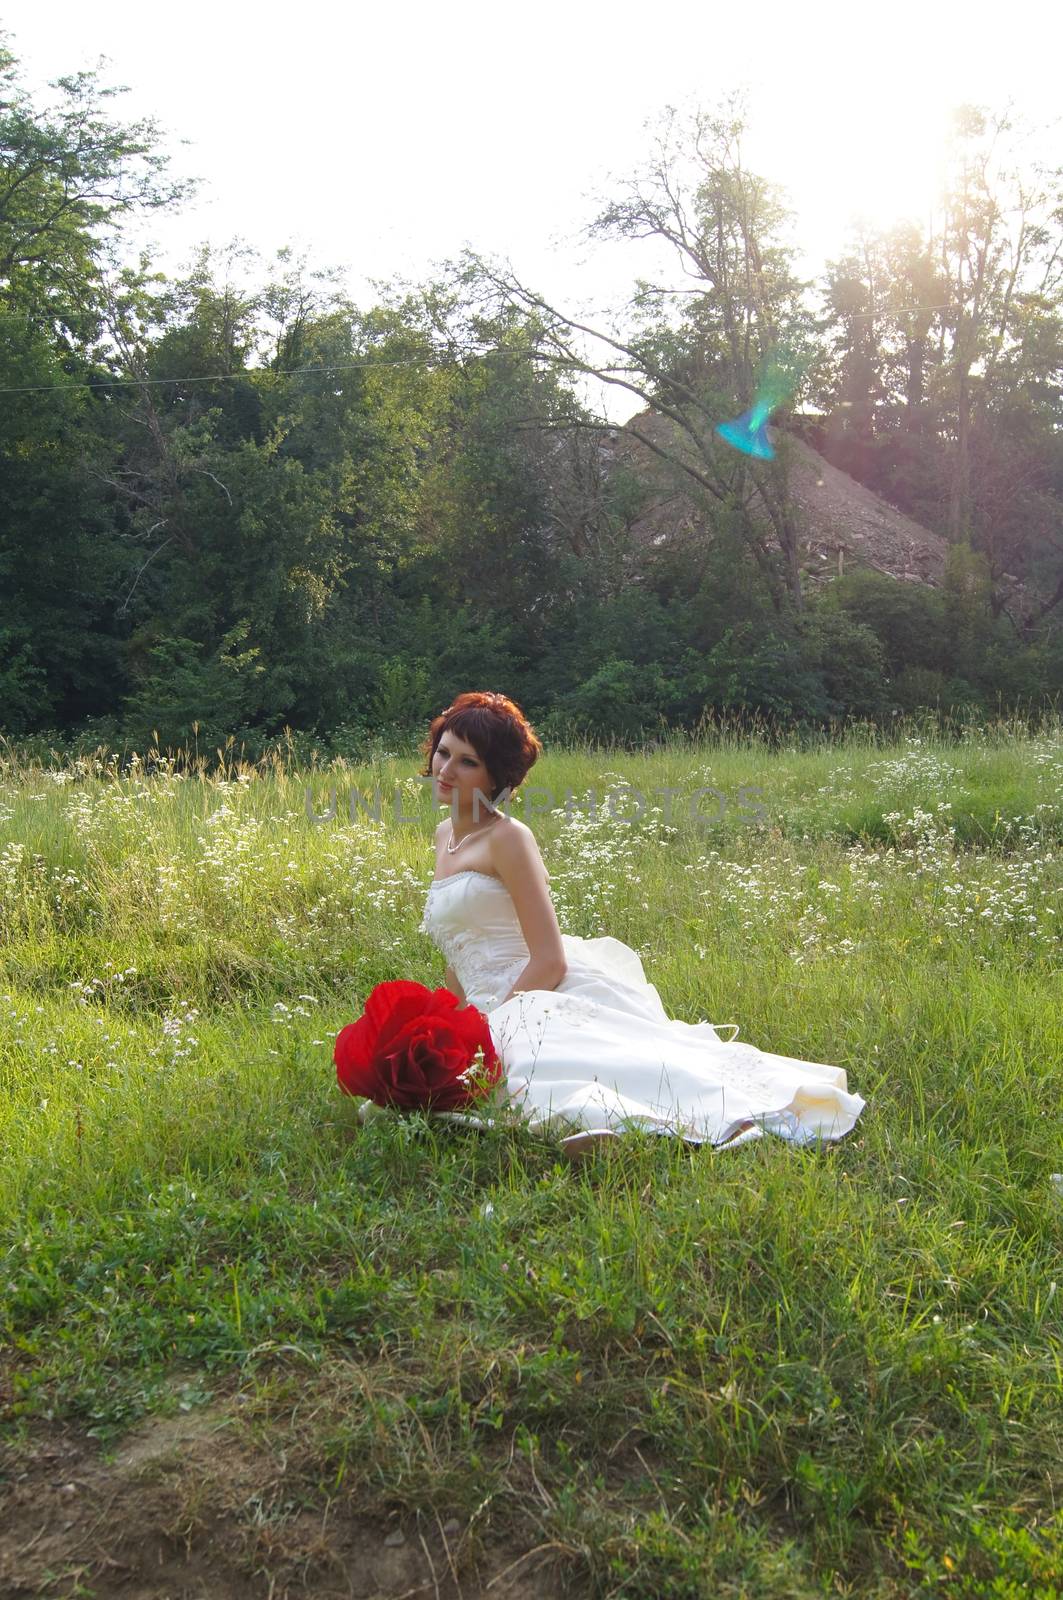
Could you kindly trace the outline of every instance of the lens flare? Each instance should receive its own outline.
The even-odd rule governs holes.
[[[759,459],[773,459],[776,453],[768,437],[767,428],[771,414],[793,394],[801,377],[803,367],[789,348],[779,346],[764,360],[752,406],[733,420],[717,425],[716,432],[740,453]]]
[[[767,436],[767,421],[772,408],[761,404],[756,404],[734,420],[717,425],[716,432],[730,444],[742,453],[755,458],[774,459],[775,451]]]

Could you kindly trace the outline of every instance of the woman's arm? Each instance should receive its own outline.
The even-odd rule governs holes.
[[[531,989],[554,989],[563,979],[567,970],[561,933],[546,883],[544,866],[533,835],[525,829],[508,829],[490,839],[492,862],[512,899],[529,952],[529,961],[502,1003],[521,991]]]
[[[568,968],[563,963],[559,971],[556,966],[541,966],[533,960],[522,971],[513,987],[496,1004],[504,1003],[522,991],[540,989],[554,989],[561,981]]]
[[[465,1005],[467,1003],[465,994],[452,969],[448,964],[446,970],[444,984],[450,990],[457,996],[461,1005]]]

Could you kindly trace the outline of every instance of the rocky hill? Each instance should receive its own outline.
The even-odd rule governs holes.
[[[782,440],[773,428],[771,437],[788,455],[790,492],[800,511],[802,530],[802,568],[810,588],[853,565],[873,568],[901,580],[936,586],[943,578],[948,543],[833,466],[799,436],[788,432]],[[634,469],[642,481],[651,486],[651,497],[630,525],[637,543],[657,546],[669,541],[681,543],[696,535],[705,512],[683,488],[681,475],[625,429],[618,429],[602,441],[603,467],[606,476],[622,463]],[[677,429],[669,420],[647,411],[631,419],[630,426],[662,448],[675,449]]]

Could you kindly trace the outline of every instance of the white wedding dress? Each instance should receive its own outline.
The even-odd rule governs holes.
[[[485,1013],[505,1070],[506,1097],[534,1127],[555,1129],[559,1133],[640,1128],[700,1143],[733,1145],[769,1132],[798,1143],[840,1139],[852,1129],[866,1102],[848,1091],[844,1069],[774,1054],[719,1036],[713,1024],[669,1019],[656,988],[646,980],[639,954],[615,938],[562,935],[568,971],[555,990],[526,990],[502,1002],[530,958],[511,896],[499,878],[470,869],[431,883],[421,927],[440,948],[470,1003]]]

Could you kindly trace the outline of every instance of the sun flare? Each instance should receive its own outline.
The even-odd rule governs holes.
[[[887,105],[846,95],[837,97],[824,122],[794,130],[786,160],[787,178],[783,180],[800,219],[803,241],[810,254],[836,254],[850,246],[859,228],[882,233],[908,221],[926,229],[938,218],[945,176],[953,108],[948,104]]]

